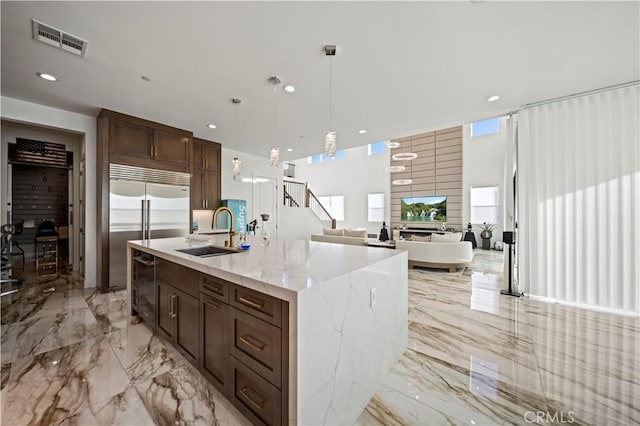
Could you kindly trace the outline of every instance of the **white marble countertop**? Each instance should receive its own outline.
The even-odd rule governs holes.
[[[279,294],[288,293],[292,296],[305,290],[395,256],[401,255],[402,251],[384,250],[374,247],[346,245],[300,240],[272,240],[268,247],[260,247],[255,240],[249,250],[233,254],[202,258],[175,251],[181,249],[206,245],[205,243],[188,241],[183,237],[129,241],[129,247],[139,249],[190,268],[243,285],[250,281],[266,285],[264,292],[270,294],[275,293]]]

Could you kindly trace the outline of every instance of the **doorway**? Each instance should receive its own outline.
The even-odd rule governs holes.
[[[272,238],[278,238],[278,181],[276,178],[263,176],[256,176],[253,180],[253,217],[260,221],[261,214],[269,214],[269,220],[267,226]]]

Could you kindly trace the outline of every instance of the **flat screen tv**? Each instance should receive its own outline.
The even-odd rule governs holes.
[[[401,222],[408,222],[427,223],[432,222],[442,222],[446,221],[447,213],[447,196],[427,196],[425,197],[407,197],[401,199]]]

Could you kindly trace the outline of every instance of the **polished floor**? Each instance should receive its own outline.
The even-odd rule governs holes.
[[[528,300],[500,296],[502,253],[477,250],[473,266],[461,274],[426,269],[409,271],[409,348],[358,420],[361,425],[394,424],[427,425],[561,424],[624,425],[640,424],[640,318],[625,317]],[[2,425],[213,425],[248,424],[246,420],[176,352],[130,316],[124,292],[104,294],[82,289],[82,282],[68,277],[42,282],[27,278],[19,293],[2,298],[1,357]]]

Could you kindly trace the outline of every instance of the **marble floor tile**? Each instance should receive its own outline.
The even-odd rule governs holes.
[[[176,351],[157,336],[153,335],[152,331],[144,324],[140,324],[110,333],[106,337],[132,382],[142,382],[164,373],[179,365],[179,356]]]
[[[441,310],[418,307],[409,312],[409,348],[422,353],[445,361],[460,367],[468,368],[471,360],[479,368],[484,364],[505,382],[516,384],[528,377],[533,378],[526,384],[538,392],[542,392],[536,372],[537,368],[533,345],[526,324],[485,313],[468,310]],[[523,375],[522,371],[528,373]]]
[[[16,351],[18,323],[8,323],[10,324],[0,325],[0,359],[2,363],[12,362]]]
[[[87,402],[90,407],[97,403],[110,398],[124,391],[129,384],[129,380],[125,372],[104,336],[95,339],[86,340],[54,350],[18,359],[13,362],[9,381],[7,388],[11,399],[24,399],[28,401],[39,401],[45,404],[55,404],[56,396],[63,388],[76,389],[81,402]],[[40,411],[34,406],[32,412]]]
[[[102,332],[89,308],[72,311],[63,311],[57,314],[24,320],[19,323],[17,334],[17,345],[16,358],[33,355],[45,352],[88,339],[97,337]]]
[[[92,414],[96,417],[97,424],[104,425],[125,425],[150,426],[155,424],[134,387],[129,387],[126,391],[118,394],[108,399],[96,404],[92,407]]]
[[[7,395],[6,388],[9,380],[11,368],[11,362],[2,362],[0,369],[0,413],[4,412],[4,404]]]
[[[113,331],[123,329],[138,324],[141,322],[137,316],[131,317],[131,310],[129,301],[125,298],[119,297],[107,298],[102,302],[98,302],[100,298],[93,298],[88,300],[90,303],[89,307],[92,311],[101,328],[104,333],[109,333]]]
[[[23,295],[21,309],[20,320],[23,321],[35,318],[83,309],[88,307],[83,295],[83,291],[78,289],[64,290],[57,290],[48,292],[42,291],[28,295]]]
[[[21,304],[22,304],[22,296],[19,292],[9,295],[3,296],[0,300],[0,324],[4,325],[17,322],[19,321]]]
[[[192,371],[188,366],[182,364],[177,367],[150,380],[136,384],[135,387],[156,425],[209,425],[218,423],[216,416],[217,402],[211,396],[210,387],[202,376]]]

